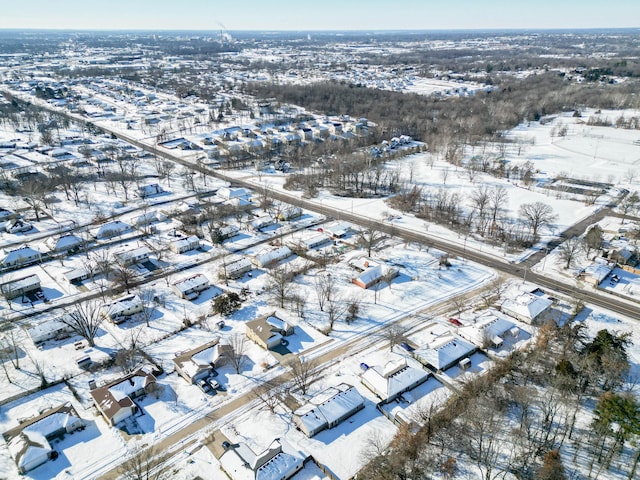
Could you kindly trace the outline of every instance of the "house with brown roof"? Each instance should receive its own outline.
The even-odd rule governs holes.
[[[224,362],[233,349],[230,345],[221,345],[218,338],[215,339],[191,350],[182,353],[176,356],[173,360],[176,372],[188,382],[192,384],[198,380],[209,376],[213,369]]]
[[[246,336],[264,349],[268,350],[273,348],[280,344],[284,336],[292,335],[294,332],[294,326],[276,316],[274,311],[274,313],[260,317],[246,323]]]
[[[123,420],[133,415],[138,411],[138,407],[132,400],[152,391],[155,387],[156,381],[156,377],[152,374],[140,369],[120,379],[99,388],[93,389],[90,393],[96,406],[105,419],[110,425],[114,425]]]

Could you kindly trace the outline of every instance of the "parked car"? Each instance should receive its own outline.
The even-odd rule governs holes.
[[[205,393],[209,393],[213,390],[211,386],[206,380],[202,379],[201,379],[197,381],[196,385]]]
[[[454,318],[449,318],[449,322],[457,326],[463,326],[463,325],[458,319]]]
[[[214,379],[210,377],[207,379],[207,383],[210,385],[211,389],[216,390],[220,388],[220,384]]]

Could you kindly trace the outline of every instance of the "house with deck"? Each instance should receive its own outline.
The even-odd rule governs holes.
[[[141,369],[122,378],[90,391],[91,396],[97,409],[107,422],[112,426],[133,415],[138,412],[138,407],[133,400],[152,391],[156,386],[156,376]]]
[[[218,337],[213,340],[188,351],[177,354],[173,360],[176,372],[189,383],[193,384],[198,380],[206,377],[210,375],[213,369],[224,363],[228,356],[232,351],[231,345],[222,345]]]
[[[266,350],[271,349],[281,344],[284,336],[292,335],[294,332],[294,326],[284,320],[277,317],[274,313],[266,315],[245,323],[247,337]]]

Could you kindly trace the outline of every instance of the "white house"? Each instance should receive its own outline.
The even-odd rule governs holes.
[[[170,250],[175,253],[180,254],[193,250],[200,248],[200,240],[197,236],[193,235],[192,236],[184,237],[171,241],[169,245]]]
[[[102,306],[103,314],[115,324],[121,323],[127,320],[130,316],[143,311],[143,306],[140,298],[136,295],[128,295]]]
[[[255,255],[252,260],[254,265],[261,268],[269,266],[287,258],[293,254],[289,247],[285,246],[281,247],[267,250],[263,250]]]
[[[137,263],[143,262],[148,260],[151,253],[152,253],[150,249],[146,246],[143,246],[138,248],[117,252],[114,255],[119,262],[124,265],[127,266]]]
[[[506,336],[515,334],[517,337],[518,328],[513,322],[503,317],[498,312],[490,311],[485,314],[475,319],[474,323],[459,328],[457,332],[461,337],[481,348],[491,347],[498,348],[502,345]]]
[[[514,298],[508,298],[503,301],[501,305],[501,310],[505,313],[526,323],[531,324],[540,320],[549,312],[553,303],[550,299],[527,292],[524,292]]]
[[[34,274],[13,280],[0,284],[0,293],[5,299],[10,300],[19,297],[28,293],[38,291],[41,287],[40,280],[37,274]]]
[[[332,243],[332,239],[326,234],[321,232],[318,232],[312,235],[302,238],[301,243],[305,248],[309,249],[313,249]]]
[[[172,284],[172,288],[175,293],[182,298],[189,300],[192,300],[198,297],[199,293],[210,287],[210,283],[207,277],[202,274],[197,274],[177,281]]]
[[[430,373],[421,369],[408,365],[406,359],[391,361],[382,367],[376,366],[368,368],[361,374],[361,382],[385,403],[391,402],[397,398],[403,393],[412,389],[426,381],[429,377]]]
[[[412,352],[413,356],[421,363],[438,371],[444,371],[457,363],[473,354],[477,350],[476,346],[451,333],[446,333],[438,336],[430,343],[417,349]]]
[[[96,406],[107,422],[112,426],[136,413],[138,408],[132,400],[149,392],[155,387],[156,379],[153,374],[139,370],[128,375],[123,378],[110,383],[102,387],[91,390],[90,393]]]
[[[24,246],[17,249],[7,251],[5,257],[2,261],[2,267],[13,267],[38,262],[41,257],[41,253],[38,251],[28,246]]]
[[[107,239],[121,235],[130,230],[131,226],[128,224],[118,220],[109,222],[102,225],[96,229],[92,231],[93,236],[100,240]]]
[[[216,193],[217,197],[222,200],[229,200],[235,198],[246,197],[250,197],[250,192],[244,188],[221,187]]]
[[[231,445],[222,455],[219,460],[222,467],[232,480],[287,480],[304,467],[304,463],[307,456],[294,448],[285,439],[275,439],[264,451],[257,454],[245,443]]]
[[[49,237],[45,242],[48,248],[53,252],[58,253],[65,252],[80,248],[83,245],[84,241],[81,237],[71,234],[67,234],[57,238],[53,237]]]
[[[34,344],[38,345],[48,340],[55,339],[61,339],[69,337],[73,334],[73,329],[63,322],[58,317],[53,319],[48,319],[27,329],[27,333],[34,343]]]
[[[322,226],[323,231],[327,233],[334,238],[343,238],[351,232],[351,227],[349,223],[343,222],[333,222]]]
[[[145,198],[160,194],[166,191],[158,184],[151,184],[149,185],[145,185],[140,187],[137,194],[140,198]]]
[[[219,272],[220,277],[224,278],[225,277],[233,279],[239,278],[246,273],[254,269],[250,260],[245,258],[242,258],[220,267]]]
[[[302,406],[293,412],[292,420],[298,429],[305,433],[308,437],[312,437],[323,430],[332,428],[340,423],[347,418],[364,408],[364,400],[355,387],[343,383],[337,386],[328,388],[319,394],[310,399],[308,403]]]
[[[391,280],[399,275],[399,271],[394,267],[387,265],[384,261],[361,256],[350,260],[349,265],[361,272],[358,276],[352,278],[352,283],[366,289],[384,280]]]
[[[19,472],[23,474],[46,462],[53,455],[53,449],[50,444],[50,440],[62,434],[71,433],[83,427],[85,423],[79,416],[71,403],[67,403],[45,411],[39,415],[28,420],[16,427],[5,432],[3,436],[8,445],[9,451],[17,465]]]

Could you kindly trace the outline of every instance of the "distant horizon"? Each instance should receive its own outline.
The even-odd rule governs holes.
[[[0,30],[113,31],[199,31],[274,32],[411,31],[475,31],[627,29],[640,28],[640,2],[636,0],[543,0],[514,2],[510,0],[454,0],[447,2],[432,0],[402,0],[392,3],[387,0],[325,0],[321,3],[306,3],[293,0],[281,0],[271,4],[260,0],[244,0],[240,7],[221,0],[185,0],[178,5],[170,0],[112,0],[107,4],[74,0],[25,0],[4,5],[0,22]]]

